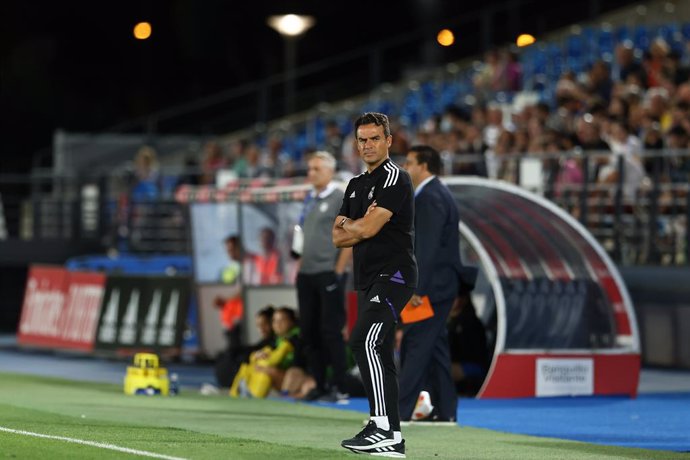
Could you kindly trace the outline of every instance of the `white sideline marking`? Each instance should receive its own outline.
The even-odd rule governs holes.
[[[0,431],[23,435],[32,436],[41,438],[57,440],[107,449],[143,456],[169,460],[187,460],[183,458],[170,456],[161,454],[133,449],[118,446],[111,444],[78,439],[60,436],[48,435],[32,432],[8,428],[0,426]]]

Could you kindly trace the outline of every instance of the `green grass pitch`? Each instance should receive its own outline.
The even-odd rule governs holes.
[[[148,458],[140,454],[127,453],[121,449],[132,449],[165,457],[191,459],[296,459],[365,458],[339,447],[340,441],[358,432],[366,414],[274,400],[237,400],[224,396],[203,396],[186,390],[176,397],[125,396],[121,386],[0,373],[0,459],[77,459]],[[685,454],[605,446],[545,438],[509,434],[467,427],[412,427],[402,428],[407,445],[407,457],[411,459],[638,459],[688,459]],[[93,442],[99,446],[78,444],[64,440],[40,438],[6,431],[10,429]],[[122,450],[109,450],[104,445],[116,446]]]

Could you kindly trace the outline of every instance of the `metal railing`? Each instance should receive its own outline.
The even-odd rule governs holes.
[[[647,175],[632,189],[626,181],[626,166],[621,156],[612,163],[610,152],[568,152],[522,155],[502,155],[493,160],[501,174],[497,179],[507,180],[548,198],[577,218],[600,242],[616,262],[622,265],[690,265],[690,150],[677,151],[649,151],[639,155],[639,161],[647,166]],[[98,241],[104,249],[113,248],[123,251],[173,253],[187,252],[188,239],[187,212],[184,205],[174,200],[174,196],[168,192],[155,199],[134,198],[121,184],[121,178],[110,176],[75,177],[0,175],[3,211],[9,239],[62,241],[75,239]],[[487,158],[483,155],[454,155],[446,165],[447,172],[466,169],[486,170]],[[569,183],[561,178],[568,161],[577,162],[582,173],[580,182]],[[604,160],[617,171],[617,180],[607,183],[598,182],[597,173]]]
[[[513,183],[543,195],[577,218],[605,248],[616,262],[622,265],[686,265],[690,263],[690,233],[687,226],[690,221],[690,150],[651,150],[635,155],[634,161],[639,162],[640,170],[645,166],[644,173],[636,183],[626,182],[626,174],[631,174],[623,156],[614,157],[611,152],[565,152],[523,155],[519,154],[502,155],[492,160],[497,164],[498,178]],[[446,170],[459,169],[486,170],[487,159],[482,155],[461,155],[446,164]],[[569,183],[563,179],[564,166],[568,161],[575,162],[581,173],[581,180]],[[608,165],[615,173],[614,180],[604,183],[598,176],[603,165]]]

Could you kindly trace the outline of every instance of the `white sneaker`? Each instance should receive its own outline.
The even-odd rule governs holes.
[[[430,394],[426,391],[421,391],[418,397],[417,402],[412,414],[411,419],[413,421],[420,420],[428,417],[432,412],[434,407],[431,403]]]
[[[208,383],[203,383],[200,389],[200,394],[206,396],[212,395],[216,395],[220,394],[220,390],[215,385]]]

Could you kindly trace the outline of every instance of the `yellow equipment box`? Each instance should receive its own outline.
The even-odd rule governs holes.
[[[167,396],[169,393],[169,382],[167,369],[159,367],[159,359],[156,354],[148,353],[137,353],[134,357],[134,366],[128,366],[126,375],[124,381],[124,393],[130,395],[140,394],[147,395],[153,395],[158,394]]]

